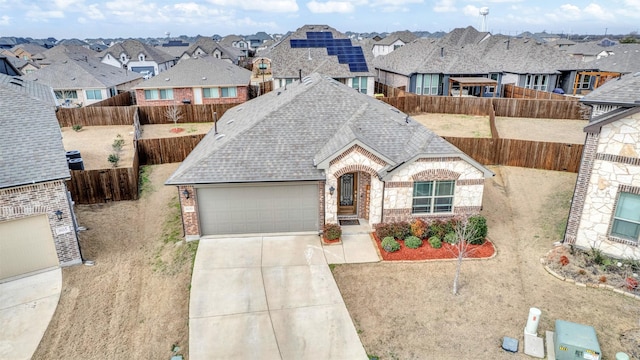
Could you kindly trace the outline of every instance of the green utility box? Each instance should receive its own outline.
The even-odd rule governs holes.
[[[601,360],[601,352],[595,330],[592,326],[584,325],[561,320],[555,320],[555,327],[554,339],[555,357],[556,360]]]

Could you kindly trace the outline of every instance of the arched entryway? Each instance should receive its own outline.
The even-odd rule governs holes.
[[[338,177],[337,192],[337,212],[338,218],[354,218],[369,219],[370,199],[371,175],[365,172],[359,171],[354,171],[345,173]]]

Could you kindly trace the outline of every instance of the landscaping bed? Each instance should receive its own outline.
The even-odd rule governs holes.
[[[415,249],[410,248],[405,245],[404,241],[398,241],[400,245],[400,250],[393,252],[388,252],[382,248],[381,240],[374,232],[373,236],[379,253],[384,261],[415,261],[426,260],[449,259],[455,259],[458,255],[458,251],[455,246],[444,242],[438,249],[432,247],[427,241],[423,241],[422,245]],[[487,240],[482,245],[469,245],[470,254],[465,258],[472,258],[476,259],[485,258],[489,258],[493,256],[495,252],[495,248],[491,242]]]

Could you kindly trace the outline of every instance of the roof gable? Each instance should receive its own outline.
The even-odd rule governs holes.
[[[237,66],[226,61],[209,56],[205,57],[201,56],[197,58],[184,59],[175,66],[157,76],[147,80],[135,87],[135,89],[163,88],[217,86],[249,86],[251,75],[251,71]]]

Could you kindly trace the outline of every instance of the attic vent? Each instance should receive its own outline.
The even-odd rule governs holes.
[[[8,83],[13,84],[19,86],[21,86],[22,88],[23,84],[23,83],[18,81],[12,80]]]
[[[215,138],[215,140],[219,140],[223,138],[224,136],[225,138],[225,134],[218,134]]]
[[[633,77],[640,77],[640,72],[637,72],[633,74]]]
[[[163,80],[168,81],[170,80],[170,78],[166,78]]]
[[[304,84],[308,84],[312,83],[312,81],[311,77],[307,76],[303,78],[302,77],[302,81]]]
[[[207,80],[207,78],[206,77],[202,77],[202,80]]]
[[[231,124],[236,120],[232,119],[228,121],[227,120],[227,124]]]
[[[24,80],[18,77],[12,77],[12,80],[14,80],[22,83]]]

